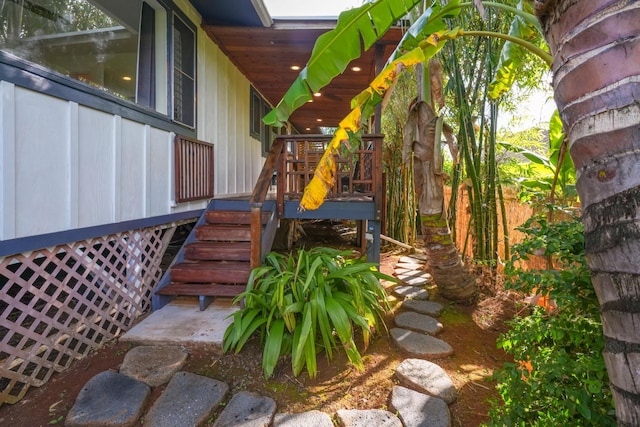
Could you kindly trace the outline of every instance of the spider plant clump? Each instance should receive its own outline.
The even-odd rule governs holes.
[[[397,280],[378,271],[375,264],[367,263],[360,259],[347,258],[350,253],[329,248],[314,248],[287,255],[273,252],[266,256],[265,265],[252,270],[247,290],[236,297],[236,303],[244,299],[244,307],[233,314],[233,322],[225,332],[223,350],[239,352],[254,333],[260,334],[263,347],[262,368],[266,378],[271,377],[280,357],[287,354],[291,355],[293,374],[298,376],[305,366],[310,377],[315,377],[317,373],[317,355],[323,351],[329,361],[339,346],[344,350],[350,362],[361,371],[364,367],[361,356],[354,340],[354,332],[360,328],[363,342],[363,352],[368,347],[372,334],[386,327],[383,316],[389,309],[385,291],[379,279]]]

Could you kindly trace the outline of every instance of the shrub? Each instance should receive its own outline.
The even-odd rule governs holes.
[[[602,355],[604,342],[598,304],[585,261],[582,224],[575,218],[550,225],[541,215],[530,219],[520,229],[528,236],[521,244],[513,245],[514,254],[504,271],[509,279],[507,286],[528,294],[539,294],[555,300],[558,309],[551,313],[539,306],[533,307],[530,315],[513,319],[510,323],[511,330],[501,336],[497,344],[513,356],[517,363],[506,363],[495,375],[497,386],[502,402],[494,402],[490,414],[490,425],[503,426],[538,426],[563,425],[580,426],[593,425],[601,426],[616,425],[608,378]],[[555,268],[543,270],[527,270],[519,264],[519,260],[528,260],[531,253],[551,257]]]
[[[328,248],[315,248],[308,251],[300,250],[296,254],[284,255],[272,251],[266,258],[265,265],[252,270],[247,290],[237,297],[237,301],[244,299],[244,307],[233,314],[233,322],[225,332],[223,350],[239,352],[254,333],[259,333],[263,346],[262,368],[266,379],[271,376],[281,355],[291,354],[293,374],[297,376],[305,366],[310,377],[317,375],[317,354],[323,350],[329,361],[338,345],[342,346],[350,362],[359,369],[363,369],[362,359],[354,340],[354,329],[360,328],[365,351],[373,333],[382,327],[386,329],[383,316],[389,309],[384,288],[378,279],[397,280],[379,272],[374,265],[361,260],[347,258],[349,253]]]

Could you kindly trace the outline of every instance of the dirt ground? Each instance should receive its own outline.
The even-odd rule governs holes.
[[[281,412],[298,412],[317,409],[332,415],[339,409],[387,409],[390,391],[397,382],[393,375],[398,363],[411,356],[400,351],[385,333],[375,339],[364,354],[365,370],[360,372],[349,365],[343,353],[338,352],[330,363],[321,355],[318,360],[318,376],[311,380],[304,372],[296,378],[292,374],[289,360],[283,359],[277,368],[274,377],[265,382],[262,373],[259,340],[253,338],[239,354],[218,354],[205,346],[189,347],[190,355],[184,370],[212,377],[228,383],[232,392],[251,390],[274,398]],[[433,300],[443,303],[446,307],[440,319],[445,329],[437,336],[454,347],[454,355],[436,361],[449,375],[459,393],[458,400],[450,406],[453,427],[474,427],[487,421],[488,401],[498,397],[490,375],[510,357],[496,347],[496,339],[505,329],[504,321],[512,317],[516,308],[516,298],[499,290],[499,286],[481,272],[477,272],[479,285],[482,295],[478,303],[472,306],[454,304],[438,298],[436,290]],[[0,406],[0,425],[33,427],[61,424],[83,385],[94,375],[105,370],[118,370],[125,354],[132,346],[115,340],[95,351],[84,359],[74,363],[67,371],[54,375],[48,383],[39,388],[32,388],[22,400],[16,404]],[[329,245],[349,248],[354,235],[349,228],[338,223],[323,223],[304,227],[307,234],[298,241],[298,245]],[[408,253],[386,245],[381,256],[381,270],[390,275],[398,258]],[[154,389],[150,404],[161,394],[162,387]],[[386,324],[392,327],[392,312]]]

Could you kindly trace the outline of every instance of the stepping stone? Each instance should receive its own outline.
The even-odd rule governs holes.
[[[276,414],[274,418],[273,427],[334,427],[331,417],[326,413],[316,410],[309,411],[295,414],[290,414],[282,413]]]
[[[419,263],[424,264],[426,261],[426,254],[414,254],[410,255],[403,256],[397,261],[400,263]]]
[[[120,373],[143,382],[152,387],[156,387],[169,381],[173,375],[181,369],[187,361],[188,353],[184,348],[177,346],[139,346],[130,350],[125,356],[121,367],[120,368]]]
[[[401,386],[394,386],[392,390],[390,406],[398,415],[405,427],[451,427],[451,422],[450,412],[446,402],[440,398],[429,396]]]
[[[442,304],[430,301],[422,301],[413,299],[409,299],[403,301],[400,308],[405,309],[432,316],[439,316],[444,308]]]
[[[142,382],[122,374],[111,371],[103,371],[90,379],[83,387],[78,395],[74,404],[65,419],[65,426],[72,427],[89,427],[100,426],[104,427],[115,426],[133,426],[141,415],[144,406],[151,392],[150,387]]]
[[[414,312],[409,311],[397,314],[394,318],[394,322],[397,327],[412,330],[418,332],[428,333],[430,335],[436,335],[442,331],[443,327],[442,323],[432,317]]]
[[[268,427],[272,422],[276,409],[276,404],[274,400],[268,397],[264,397],[256,393],[241,391],[234,395],[213,425],[213,427],[235,427],[239,426],[246,427]]]
[[[404,427],[398,417],[392,413],[384,410],[373,409],[371,410],[338,410],[337,415],[341,426],[346,427]]]
[[[402,275],[418,273],[421,272],[413,269],[399,268],[395,268],[393,273],[396,277]]]
[[[404,298],[420,300],[426,300],[429,298],[429,294],[427,290],[413,286],[397,286],[392,291],[396,296]]]
[[[179,372],[174,374],[164,392],[156,401],[150,411],[145,417],[144,426],[162,427],[191,426],[203,425],[213,411],[222,401],[229,390],[229,386],[225,383],[217,380],[187,372]]]
[[[425,264],[411,263],[399,263],[394,266],[394,271],[397,269],[409,270],[414,271],[424,271]]]
[[[413,389],[444,400],[448,404],[453,403],[457,398],[457,391],[446,371],[436,364],[422,359],[406,359],[397,366],[395,374],[402,384]]]
[[[424,286],[432,281],[432,276],[428,273],[415,271],[414,273],[408,274],[397,275],[398,279],[400,279],[405,285],[414,286]]]
[[[393,328],[389,331],[394,342],[398,347],[412,355],[420,357],[426,357],[437,358],[449,356],[453,353],[453,349],[449,344],[437,338],[431,336],[408,330],[399,328]]]

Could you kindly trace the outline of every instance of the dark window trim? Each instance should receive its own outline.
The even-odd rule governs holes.
[[[155,40],[156,28],[156,10],[143,0],[142,5],[140,28],[136,95],[136,104],[156,109],[156,57],[155,50],[157,41]]]
[[[168,131],[196,137],[195,129],[173,122],[170,117],[139,105],[118,98],[96,88],[33,63],[21,59],[13,55],[0,51],[0,80],[6,81],[22,87],[102,111]]]
[[[168,40],[168,45],[170,53],[170,81],[169,88],[171,96],[170,109],[170,115],[174,121],[192,129],[197,128],[197,55],[198,51],[197,40],[198,35],[196,26],[177,8],[172,8],[171,12],[170,29]],[[177,18],[186,28],[192,32],[193,36],[193,88],[193,124],[184,123],[175,118],[174,106],[175,88],[175,61],[174,34],[175,22]]]
[[[250,136],[260,141],[262,150],[263,157],[266,157],[269,151],[274,138],[278,133],[278,129],[270,127],[262,122],[262,118],[270,111],[272,107],[262,95],[251,84],[250,89]]]

